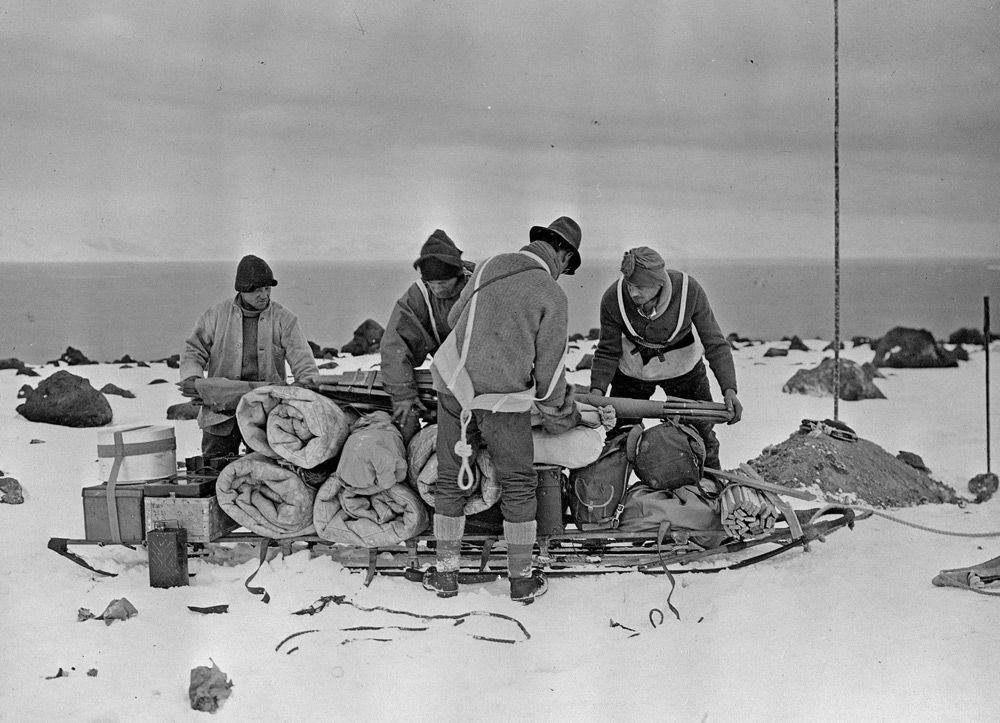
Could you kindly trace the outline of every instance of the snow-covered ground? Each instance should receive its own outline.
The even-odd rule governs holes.
[[[231,721],[398,720],[689,721],[997,720],[996,664],[1000,641],[1000,601],[958,589],[932,587],[930,580],[940,569],[974,564],[1000,554],[1000,540],[935,535],[873,517],[818,544],[742,570],[680,577],[673,599],[683,618],[652,627],[649,610],[664,607],[669,585],[663,577],[634,573],[552,580],[548,594],[527,608],[509,601],[506,582],[464,587],[459,597],[445,601],[400,578],[377,577],[371,586],[330,559],[302,551],[266,564],[256,579],[273,597],[267,606],[243,588],[257,560],[233,568],[192,561],[190,587],[150,589],[144,552],[116,546],[83,550],[94,565],[119,572],[115,578],[100,578],[45,549],[49,536],[83,537],[81,487],[97,483],[96,431],[30,423],[15,413],[17,389],[35,379],[0,370],[0,470],[24,484],[25,504],[0,507],[0,721],[185,721],[208,716],[190,709],[187,694],[190,668],[215,661],[234,681],[233,693],[214,718]],[[958,369],[888,371],[878,383],[888,400],[840,403],[840,419],[893,454],[902,449],[920,454],[934,476],[965,494],[968,479],[986,470],[984,352],[976,348]],[[745,413],[741,424],[720,428],[723,466],[733,467],[788,437],[803,419],[832,417],[832,400],[783,394],[780,387],[798,368],[815,366],[825,354],[817,351],[763,359],[767,344],[735,352]],[[175,381],[176,371],[161,365],[121,370],[115,364],[73,367],[98,389],[109,381],[136,393],[136,400],[109,396],[117,424],[165,424],[165,407],[182,400],[172,384],[149,385],[155,377]],[[907,521],[961,532],[1000,531],[1000,501],[979,505],[930,505],[897,511]],[[484,642],[473,634],[518,639],[517,626],[500,618],[477,615],[461,626],[335,605],[312,617],[291,615],[326,595],[343,595],[361,606],[381,606],[431,615],[489,611],[516,617],[532,637],[516,644]],[[112,599],[127,597],[140,613],[125,622],[76,621],[79,607],[100,613]],[[175,422],[179,458],[197,454],[200,436],[195,421]],[[229,604],[226,615],[199,615],[186,607]],[[342,631],[359,626],[427,626],[425,630]],[[274,648],[289,635],[305,630],[292,654]],[[340,369],[369,367],[378,360],[372,356],[343,360]],[[873,353],[867,347],[845,350],[844,357],[867,362]],[[991,349],[992,377],[1000,381],[1000,344]],[[586,385],[590,374],[574,371],[570,380]],[[587,349],[586,344],[570,357],[570,369]],[[61,667],[69,676],[50,679]]]

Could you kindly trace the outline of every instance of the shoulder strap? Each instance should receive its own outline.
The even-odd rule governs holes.
[[[441,339],[439,335],[432,305],[431,304],[429,292],[426,285],[423,280],[418,280],[417,285],[422,295],[424,301],[427,308],[433,335],[438,346],[441,344]]]
[[[680,294],[680,306],[677,324],[674,331],[664,344],[658,346],[665,346],[673,342],[683,327],[686,310],[689,282],[689,277],[686,272],[682,272],[682,284]],[[625,307],[623,290],[624,278],[620,278],[617,285],[617,296],[620,312],[625,326],[632,337],[644,341],[643,337],[636,331],[629,320]]]
[[[642,435],[645,427],[641,424],[635,424],[629,432],[626,442],[626,456],[629,462],[634,464],[637,456],[638,446],[641,440]]]

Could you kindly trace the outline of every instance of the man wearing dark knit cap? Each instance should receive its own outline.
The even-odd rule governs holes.
[[[419,415],[426,410],[419,398],[413,370],[422,364],[428,355],[435,353],[451,330],[448,315],[465,286],[475,264],[462,260],[462,252],[443,230],[437,229],[430,235],[421,248],[419,257],[413,264],[420,274],[420,279],[412,284],[396,303],[391,314],[380,346],[381,366],[384,387],[392,399],[393,419],[402,432],[406,443],[419,430]]]
[[[600,304],[600,336],[591,371],[591,393],[603,395],[610,384],[610,396],[649,400],[658,386],[669,396],[704,401],[713,400],[703,360],[707,360],[718,383],[731,416],[729,424],[739,422],[743,407],[737,396],[737,381],[730,343],[723,336],[703,288],[697,281],[681,271],[668,270],[661,255],[649,247],[637,247],[625,252],[621,266],[622,277],[606,290]],[[693,423],[706,445],[705,467],[720,469],[719,443],[710,422]],[[619,423],[632,423],[640,420],[619,419]]]
[[[271,289],[278,284],[269,265],[256,255],[246,255],[239,262],[235,282],[236,297],[218,303],[202,314],[181,355],[179,386],[186,397],[201,398],[195,384],[205,377],[252,382],[287,384],[286,360],[296,382],[309,381],[319,373],[310,347],[301,329],[296,315],[270,299]],[[243,439],[236,421],[234,409],[202,406],[197,419],[203,432],[202,454],[207,457],[238,455]]]
[[[514,253],[501,253],[480,263],[449,315],[453,330],[435,354],[431,368],[438,396],[437,475],[435,494],[434,534],[436,543],[436,565],[424,575],[424,587],[446,598],[458,593],[459,552],[465,526],[465,506],[474,486],[471,469],[474,439],[478,439],[490,454],[501,491],[500,506],[507,549],[507,563],[511,599],[528,605],[545,591],[547,584],[542,570],[532,570],[532,549],[536,541],[537,474],[533,466],[534,450],[531,427],[531,407],[541,412],[543,428],[573,426],[580,418],[564,373],[567,342],[568,301],[556,280],[561,274],[572,275],[580,264],[581,227],[571,218],[560,217],[547,227],[533,226],[529,233],[530,243]]]

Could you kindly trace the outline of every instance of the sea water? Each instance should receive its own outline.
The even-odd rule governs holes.
[[[34,364],[57,358],[70,345],[94,360],[107,361],[129,354],[136,359],[154,360],[180,352],[199,315],[213,303],[232,296],[236,263],[218,262],[0,263],[0,358],[15,357]],[[961,327],[983,328],[983,297],[992,295],[994,305],[1000,304],[1000,259],[981,260],[843,261],[840,268],[840,335],[845,341],[855,336],[880,336],[895,326],[925,328],[941,339]],[[683,267],[704,286],[723,332],[767,341],[789,336],[832,339],[834,331],[834,267],[832,261],[712,261],[690,262]],[[370,317],[384,326],[396,300],[417,276],[410,262],[287,262],[271,261],[278,283],[271,298],[297,314],[307,338],[324,347],[346,345],[358,325]],[[599,325],[600,296],[618,276],[616,260],[592,261],[560,282],[569,299],[569,331],[585,333]],[[1000,330],[1000,306],[995,306],[995,329]]]

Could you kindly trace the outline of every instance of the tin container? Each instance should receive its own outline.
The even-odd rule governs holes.
[[[187,531],[180,527],[172,526],[166,522],[158,522],[155,528],[147,532],[147,544],[150,587],[167,588],[179,586],[187,586],[189,581],[187,547]]]

